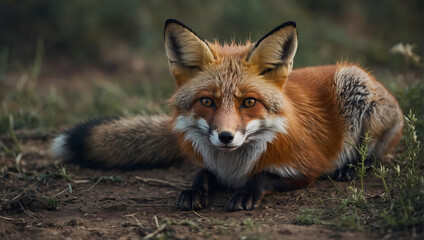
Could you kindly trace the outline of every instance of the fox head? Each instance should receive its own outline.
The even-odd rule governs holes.
[[[272,141],[278,133],[285,134],[287,126],[285,115],[287,108],[282,90],[293,65],[293,60],[297,47],[297,31],[295,22],[287,22],[277,27],[256,42],[239,45],[233,43],[221,45],[217,42],[209,42],[201,38],[188,27],[176,20],[170,19],[166,21],[164,35],[166,51],[168,57],[170,70],[176,82],[177,87],[170,101],[177,117],[174,126],[174,131],[185,133],[185,139],[191,141],[194,148],[203,154],[208,154],[212,151],[231,152],[252,146],[251,142],[266,149],[266,143]]]

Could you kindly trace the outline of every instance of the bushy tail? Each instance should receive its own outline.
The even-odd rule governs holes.
[[[89,167],[104,168],[146,168],[165,167],[177,162],[181,162],[184,158],[179,149],[176,138],[172,132],[171,127],[171,117],[164,115],[157,116],[138,116],[126,118],[113,118],[96,120],[92,120],[81,123],[66,131],[54,139],[53,143],[50,150],[52,157],[57,158]]]

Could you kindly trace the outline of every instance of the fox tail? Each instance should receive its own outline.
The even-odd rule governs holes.
[[[86,167],[101,168],[122,168],[126,169],[131,168],[145,168],[143,169],[166,167],[175,163],[179,163],[183,161],[185,157],[181,152],[177,142],[177,138],[173,133],[171,127],[171,116],[160,115],[158,116],[137,116],[126,118],[117,118],[97,119],[83,122],[67,130],[54,139],[50,149],[50,153],[54,158],[82,165]]]

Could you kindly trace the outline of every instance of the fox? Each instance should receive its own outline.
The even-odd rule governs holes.
[[[352,167],[360,157],[354,146],[360,144],[366,132],[374,140],[368,143],[368,153],[366,163],[370,165],[388,155],[401,139],[403,124],[403,115],[397,101],[381,83],[359,65],[342,62],[331,65],[306,67],[293,70],[293,62],[298,45],[298,33],[295,21],[288,21],[278,26],[255,42],[249,40],[242,44],[233,42],[220,44],[218,40],[208,41],[202,38],[191,29],[176,19],[169,19],[165,22],[164,43],[170,71],[177,85],[169,101],[172,112],[168,115],[121,117],[89,120],[78,124],[63,132],[52,141],[51,150],[52,157],[89,167],[98,168],[145,169],[167,167],[178,162],[187,161],[200,164],[202,168],[196,175],[190,188],[181,192],[176,205],[180,210],[200,210],[208,207],[211,194],[226,189],[233,192],[225,207],[226,211],[250,210],[258,207],[265,194],[294,190],[308,186],[321,177],[329,176],[336,181],[350,181],[356,173]]]

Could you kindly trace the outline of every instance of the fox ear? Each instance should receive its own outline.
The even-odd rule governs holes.
[[[189,28],[177,20],[173,19],[168,19],[165,23],[164,37],[165,43],[166,53],[168,57],[170,70],[177,83],[178,86],[181,86],[206,64],[214,60],[214,56],[207,43],[196,34]]]
[[[260,75],[264,75],[264,78],[269,79],[280,85],[284,83],[293,66],[293,61],[297,48],[298,43],[296,23],[291,21],[283,24],[277,27],[267,34],[254,44],[247,57],[246,61],[257,67]]]

